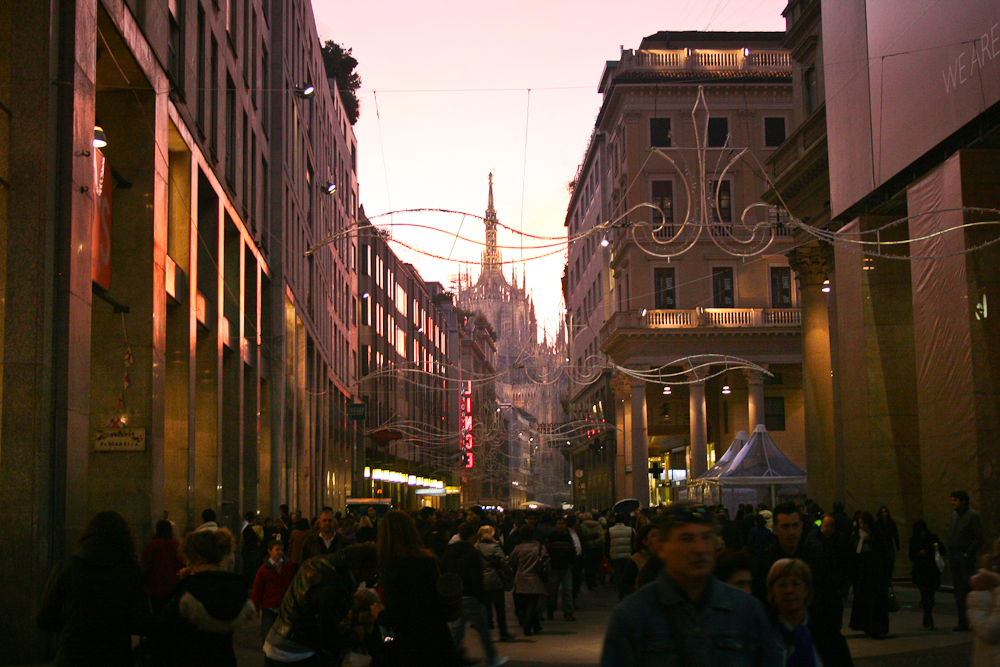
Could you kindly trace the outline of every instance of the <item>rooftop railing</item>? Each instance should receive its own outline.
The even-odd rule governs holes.
[[[711,71],[734,71],[757,72],[780,70],[791,70],[791,59],[788,52],[777,50],[756,50],[743,48],[731,50],[683,49],[667,50],[624,50],[619,61],[616,74],[634,70]]]

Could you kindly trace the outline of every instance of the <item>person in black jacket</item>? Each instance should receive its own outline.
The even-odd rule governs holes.
[[[849,622],[850,629],[863,631],[866,635],[875,638],[880,638],[886,635],[889,629],[889,600],[888,541],[880,531],[877,523],[869,512],[865,511],[859,516],[858,532],[852,538],[850,553],[854,561],[853,570],[854,598]]]
[[[236,667],[237,663],[233,646],[233,632],[256,617],[256,612],[251,601],[243,577],[227,570],[236,541],[228,529],[222,528],[215,531],[196,531],[188,534],[181,543],[180,551],[186,567],[169,603],[156,620],[155,647],[168,667]]]
[[[797,558],[809,564],[812,574],[812,592],[809,611],[815,625],[827,624],[830,631],[839,631],[842,623],[843,605],[831,567],[824,553],[812,548],[802,541],[803,521],[798,509],[791,503],[783,503],[775,507],[773,515],[774,540],[771,546],[755,556],[752,581],[753,594],[763,603],[767,604],[766,581],[773,563],[782,558]]]
[[[938,567],[935,556],[936,548],[943,557],[947,552],[945,546],[940,543],[938,536],[930,531],[926,521],[921,519],[916,521],[913,525],[911,538],[909,544],[909,557],[912,562],[912,580],[921,592],[921,607],[923,611],[923,625],[925,629],[933,630],[934,626],[932,613],[935,601],[935,593],[941,584],[941,571]]]
[[[455,646],[461,650],[464,638],[466,623],[470,624],[480,637],[486,656],[488,665],[498,666],[506,663],[508,659],[499,657],[487,624],[487,618],[485,605],[486,599],[484,580],[483,556],[475,546],[479,525],[473,521],[466,521],[459,526],[458,534],[460,539],[446,547],[440,561],[441,573],[451,572],[459,576],[463,582],[462,618],[451,626]]]
[[[125,519],[115,511],[105,511],[96,515],[85,528],[72,554],[53,568],[44,593],[36,620],[41,630],[59,633],[55,662],[56,667],[116,667],[132,666],[132,635],[149,635],[152,629],[152,614],[144,576],[138,563],[132,534]]]
[[[303,563],[285,594],[278,617],[267,636],[264,646],[265,664],[270,666],[292,664],[298,667],[317,667],[332,664],[339,665],[346,652],[361,647],[361,639],[344,623],[354,605],[354,594],[360,583],[374,574],[376,565],[375,547],[370,544],[348,546],[335,553],[314,557]]]
[[[895,563],[895,554],[900,551],[900,539],[897,525],[894,519],[893,519],[887,506],[883,505],[878,508],[876,518],[880,531],[886,540],[888,551],[888,571],[890,580],[892,579]]]
[[[553,620],[557,605],[560,587],[562,591],[562,602],[564,619],[575,622],[574,609],[572,569],[576,554],[572,538],[567,528],[565,518],[560,517],[556,520],[555,528],[549,535],[544,544],[545,548],[549,553],[551,571],[548,578],[546,595],[547,605],[547,616],[549,620]]]
[[[392,630],[399,667],[457,667],[460,663],[458,653],[448,629],[446,610],[437,593],[437,585],[440,574],[436,555],[422,544],[413,520],[404,512],[392,509],[379,521],[377,549],[379,571],[383,594],[384,609],[379,616],[379,623]]]
[[[821,663],[825,667],[854,667],[846,641],[839,631],[824,623],[814,624],[807,609],[812,596],[812,574],[808,565],[800,559],[778,559],[772,566],[767,576],[766,585],[768,600],[779,644],[785,655],[784,667],[802,667]]]

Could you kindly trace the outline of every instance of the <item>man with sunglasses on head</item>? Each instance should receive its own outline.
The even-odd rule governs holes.
[[[607,628],[601,659],[601,667],[628,667],[632,665],[729,665],[733,667],[780,667],[783,660],[764,609],[753,596],[719,581],[712,575],[716,550],[716,526],[712,516],[702,504],[672,503],[653,523],[650,543],[664,566],[656,580],[625,598],[614,612]]]

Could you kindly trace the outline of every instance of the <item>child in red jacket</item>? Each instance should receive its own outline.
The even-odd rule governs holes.
[[[283,598],[295,575],[296,566],[283,556],[284,548],[282,542],[278,540],[271,540],[267,546],[268,557],[257,571],[253,585],[251,599],[262,619],[261,626],[262,639],[266,639],[268,632],[277,618]]]

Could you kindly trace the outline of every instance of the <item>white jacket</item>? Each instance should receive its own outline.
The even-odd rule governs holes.
[[[625,524],[618,523],[612,526],[609,530],[610,543],[609,546],[611,560],[631,558],[632,552],[632,545],[633,529]]]
[[[970,626],[975,636],[973,645],[971,667],[1000,667],[1000,587],[985,591],[971,591],[967,598],[967,613]]]

